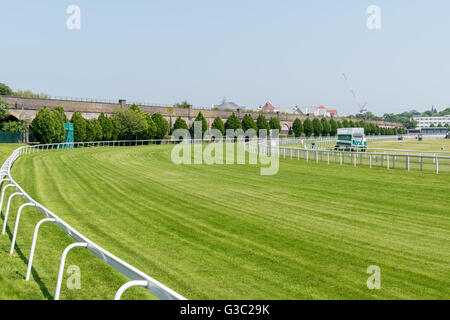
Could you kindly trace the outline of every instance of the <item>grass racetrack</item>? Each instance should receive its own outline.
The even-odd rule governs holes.
[[[139,147],[94,148],[39,153],[20,158],[12,169],[12,176],[30,195],[96,243],[189,299],[450,299],[450,293],[450,174],[376,168],[329,165],[281,158],[279,174],[272,176],[260,176],[259,165],[174,165],[170,159],[171,146],[143,146]],[[32,278],[28,284],[24,279],[34,226],[43,216],[32,208],[26,208],[22,214],[16,250],[13,256],[9,255],[10,238],[20,200],[15,198],[8,220],[8,235],[0,236],[0,299],[49,299],[53,297],[60,255],[72,240],[54,225],[48,224],[42,227],[37,244]],[[83,249],[74,249],[69,255],[65,266],[78,265],[81,271],[81,290],[68,290],[65,284],[69,274],[65,275],[60,299],[112,299],[116,291],[127,279]],[[374,264],[381,268],[381,290],[368,290],[366,268]],[[153,298],[144,289],[134,288],[124,294],[123,299]]]
[[[422,141],[418,141],[414,139],[407,139],[403,141],[388,140],[374,141],[368,141],[368,148],[380,148],[400,150],[406,150],[429,151],[439,151],[450,152],[450,139],[425,139]]]

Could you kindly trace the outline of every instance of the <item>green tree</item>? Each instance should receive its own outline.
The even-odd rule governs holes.
[[[314,118],[312,122],[313,126],[313,130],[314,134],[315,137],[319,137],[321,134],[323,130],[323,127],[321,122],[318,118]]]
[[[185,120],[180,117],[178,117],[175,122],[173,126],[173,130],[182,129],[188,130],[188,126]]]
[[[208,130],[208,126],[206,118],[203,116],[202,112],[199,112],[196,117],[194,121],[191,126],[190,130],[190,134],[193,139],[194,137],[194,126],[195,122],[201,122],[202,126],[202,137],[203,137],[205,132]]]
[[[329,135],[331,131],[331,127],[330,124],[326,118],[322,118],[321,120],[322,128],[322,136],[327,136]]]
[[[337,134],[338,124],[334,119],[330,119],[329,123],[330,127],[330,136],[336,136]]]
[[[242,128],[244,132],[245,132],[250,129],[252,129],[256,132],[258,128],[254,120],[250,114],[247,114],[243,117],[242,122]]]
[[[157,128],[152,118],[149,114],[145,112],[140,109],[139,105],[135,104],[132,104],[129,108],[129,110],[134,112],[144,119],[147,124],[147,129],[137,134],[136,135],[134,139],[145,140],[150,139],[154,139],[156,135]]]
[[[53,143],[53,139],[57,136],[56,128],[57,126],[55,118],[52,113],[53,112],[45,106],[39,110],[37,114],[33,120],[31,124],[34,134],[38,141],[45,144]]]
[[[29,124],[27,120],[21,120],[17,121],[13,121],[3,122],[2,126],[1,124],[1,129],[2,131],[11,132],[28,132],[29,130]]]
[[[342,128],[350,128],[350,125],[348,120],[347,119],[343,119],[342,122]]]
[[[156,126],[156,130],[154,138],[157,139],[163,139],[166,135],[168,131],[168,122],[160,113],[156,113],[151,116],[151,118]]]
[[[55,131],[55,135],[52,139],[53,143],[59,143],[63,141],[65,136],[64,120],[63,119],[59,110],[52,112],[52,116],[54,119]]]
[[[223,135],[225,135],[225,126],[221,118],[220,117],[216,117],[213,122],[211,126],[211,128],[219,130],[222,134]]]
[[[305,136],[310,138],[314,131],[314,129],[312,121],[308,118],[306,120],[305,118],[304,124],[303,122]]]
[[[101,141],[102,139],[102,128],[98,120],[96,119],[89,119],[88,121],[87,119],[86,137],[86,141]]]
[[[367,132],[368,135],[374,135],[376,133],[376,129],[374,124],[373,123],[369,123],[368,125]]]
[[[74,129],[74,140],[77,142],[82,142],[86,140],[86,128],[87,124],[86,121],[80,112],[74,112],[71,118],[70,122],[73,123]]]
[[[13,92],[10,88],[10,87],[3,83],[0,83],[0,95],[4,95],[9,96],[13,94]]]
[[[61,119],[61,121],[64,123],[62,124],[67,123],[69,122],[64,110],[63,107],[60,106],[56,106],[53,111],[54,113],[58,114]]]
[[[142,115],[136,112],[131,109],[125,110],[116,110],[113,118],[117,125],[119,133],[118,138],[121,140],[135,140],[141,135],[145,134],[148,129],[148,125],[146,121]]]
[[[422,115],[424,117],[429,117],[436,116],[436,113],[433,111],[427,110],[429,111],[425,111]]]
[[[142,112],[141,116],[143,117],[147,124],[147,129],[145,132],[138,136],[138,139],[144,139],[142,140],[150,139],[154,139],[156,135],[157,131],[157,129],[156,125],[151,116],[147,113]]]
[[[295,137],[301,137],[303,133],[303,126],[302,121],[298,118],[296,118],[293,122],[292,130],[293,130]]]
[[[228,130],[233,130],[242,129],[242,125],[239,119],[235,114],[233,111],[232,115],[229,116],[225,124],[225,129]]]
[[[112,125],[112,129],[111,140],[113,141],[117,141],[119,138],[120,130],[118,125],[114,118],[110,118],[111,123]]]
[[[175,103],[174,107],[177,108],[188,108],[193,106],[186,101],[184,101],[180,103]]]
[[[33,92],[29,90],[21,91],[23,90],[18,90],[16,91],[11,94],[15,97],[30,98],[46,99],[50,99],[51,98],[48,94],[42,93],[33,93]]]
[[[132,104],[128,109],[133,111],[137,113],[141,113],[142,112],[139,106],[139,105],[136,104]]]
[[[256,123],[258,131],[258,137],[259,135],[259,131],[262,130],[266,130],[266,135],[270,134],[269,133],[270,127],[269,123],[266,118],[263,114],[260,114],[257,119]]]
[[[102,129],[102,140],[105,141],[110,141],[112,140],[113,130],[113,121],[102,112],[99,116],[97,120],[100,125]]]
[[[4,101],[0,98],[0,123],[2,123],[8,118],[10,114],[9,112],[9,108],[8,103]]]
[[[270,129],[275,129],[279,131],[281,131],[281,125],[279,119],[276,117],[271,117],[271,119],[269,121]]]
[[[375,135],[380,135],[381,134],[381,130],[379,126],[377,124],[375,127]]]

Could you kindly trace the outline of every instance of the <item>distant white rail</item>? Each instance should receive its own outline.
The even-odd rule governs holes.
[[[120,142],[100,142],[94,143],[90,142],[80,143],[52,144],[47,145],[25,146],[17,148],[4,163],[0,171],[0,189],[2,189],[0,204],[2,210],[5,197],[5,192],[7,188],[12,188],[16,191],[9,197],[3,224],[3,231],[6,227],[11,201],[14,196],[21,196],[25,202],[19,208],[14,229],[14,233],[11,245],[11,254],[13,253],[19,225],[21,213],[22,209],[26,206],[31,206],[43,214],[44,218],[36,225],[28,264],[26,280],[29,280],[40,225],[45,222],[53,223],[75,241],[65,249],[61,257],[60,265],[54,299],[58,300],[60,296],[62,277],[65,263],[65,259],[70,250],[77,247],[85,248],[95,256],[109,265],[130,279],[131,284],[139,283],[139,286],[144,287],[150,292],[159,298],[165,300],[184,300],[187,299],[138,269],[132,266],[96,244],[80,233],[58,216],[27,194],[19,184],[15,181],[11,175],[11,168],[16,160],[20,157],[32,153],[53,150],[63,150],[69,147],[85,147],[94,145],[99,146],[116,146],[128,143],[120,140]],[[125,290],[131,286],[127,285],[119,288],[116,294],[116,299],[120,297]],[[8,184],[3,187],[6,182]]]
[[[261,153],[273,155],[286,159],[304,159],[307,161],[334,163],[338,163],[342,166],[344,164],[350,164],[355,167],[358,165],[367,165],[371,168],[376,166],[388,169],[404,169],[408,171],[412,169],[416,169],[421,171],[425,169],[432,168],[437,175],[444,164],[446,170],[450,172],[450,156],[420,154],[398,153],[376,152],[358,152],[313,148],[282,147],[276,148],[272,148],[271,143],[259,142],[257,143],[246,143],[246,150],[253,153]]]

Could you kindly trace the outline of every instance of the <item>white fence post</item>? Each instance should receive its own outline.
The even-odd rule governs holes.
[[[33,203],[24,203],[26,204],[22,204],[19,208],[16,216],[16,220],[14,228],[13,236],[11,244],[10,255],[14,254],[13,253],[16,239],[19,225],[22,209],[28,206],[35,206],[35,204]]]
[[[54,300],[59,300],[62,281],[66,257],[70,250],[76,247],[80,247],[87,248],[88,244],[84,242],[78,242],[70,245],[65,248],[61,257],[56,286]]]
[[[1,211],[3,207],[3,203],[5,192],[8,187],[15,187],[15,185],[13,184],[9,184],[7,185],[3,188],[0,202],[0,211]]]
[[[12,194],[11,194],[9,198],[8,199],[7,206],[5,214],[3,228],[2,230],[2,234],[5,234],[7,223],[8,216],[11,202],[12,198],[18,195],[22,195],[24,194],[20,192],[16,192]]]
[[[436,174],[440,173],[439,172],[439,158],[437,157],[435,158],[436,164]]]
[[[53,218],[45,218],[41,220],[36,224],[33,237],[32,244],[30,252],[30,256],[28,262],[26,277],[27,282],[30,278],[32,266],[37,239],[40,226],[45,222],[54,222],[57,220]]]
[[[115,295],[114,300],[120,300],[121,298],[121,297],[126,290],[132,287],[147,287],[149,286],[149,282],[144,280],[134,280],[126,283],[119,288]]]

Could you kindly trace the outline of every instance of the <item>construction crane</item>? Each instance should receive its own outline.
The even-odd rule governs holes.
[[[350,83],[345,73],[342,73],[343,77],[347,84],[349,85],[350,91],[353,97],[356,101],[359,108],[359,113],[362,113],[360,114],[367,112],[367,102],[363,99],[362,98],[363,102],[360,102],[358,98],[358,97],[350,84]]]

